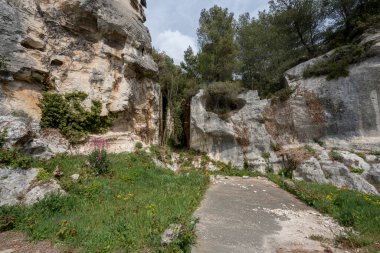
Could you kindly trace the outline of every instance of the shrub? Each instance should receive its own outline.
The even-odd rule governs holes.
[[[96,170],[97,174],[103,174],[107,173],[109,169],[110,161],[108,157],[107,151],[105,149],[101,149],[95,148],[90,154],[87,159],[90,166],[92,168]]]
[[[137,150],[141,150],[143,148],[143,144],[141,142],[137,142],[135,145],[135,147]]]
[[[241,82],[214,82],[207,87],[207,91],[209,96],[206,102],[206,109],[215,113],[222,115],[232,111],[241,109],[247,103],[242,99],[237,98],[239,94],[242,90]]]
[[[25,169],[26,169],[30,168],[33,160],[31,157],[25,156],[21,154],[19,150],[15,149],[0,149],[0,166],[8,166],[16,168]]]
[[[371,55],[368,55],[368,51],[372,44],[368,43],[364,45],[357,45],[353,44],[339,48],[330,56],[328,60],[323,60],[313,65],[307,67],[303,74],[304,78],[327,75],[326,80],[331,80],[336,79],[340,77],[345,77],[349,75],[349,68],[350,64],[358,63]]]
[[[99,101],[93,100],[90,110],[86,110],[82,105],[82,104],[88,95],[82,92],[68,93],[70,94],[62,95],[48,92],[43,94],[43,98],[38,105],[42,109],[41,127],[46,128],[56,128],[72,142],[79,142],[83,141],[87,134],[94,133],[100,133],[106,131],[112,122],[112,120],[109,116],[105,117],[101,117],[101,104]]]
[[[275,93],[274,93],[273,97],[273,101],[278,101],[282,102],[286,101],[294,92],[296,90],[290,87],[287,87],[280,90]]]

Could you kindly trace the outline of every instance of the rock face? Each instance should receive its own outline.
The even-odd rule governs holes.
[[[205,102],[207,97],[203,91],[193,98],[191,106],[191,147],[209,153],[211,157],[237,165],[241,165],[243,160],[251,161],[262,152],[267,151],[270,141],[286,145],[319,140],[329,140],[332,146],[346,146],[346,148],[380,149],[380,35],[380,30],[373,29],[363,36],[362,43],[372,43],[369,52],[371,56],[356,64],[350,65],[350,76],[328,81],[325,76],[304,79],[303,74],[307,67],[323,59],[329,58],[332,52],[294,67],[285,73],[285,79],[288,86],[295,92],[287,99],[260,100],[255,92],[250,91],[239,96],[246,101],[246,105],[241,109],[232,113],[231,117],[224,121],[216,114],[205,110]],[[239,140],[240,136],[245,137]]]
[[[363,36],[362,44],[367,43],[373,43],[368,53],[373,57],[368,57],[364,61],[351,65],[349,76],[333,80],[327,80],[325,76],[303,79],[303,74],[307,67],[319,61],[329,58],[332,52],[301,64],[285,72],[285,78],[287,85],[295,91],[288,100],[271,104],[266,110],[265,116],[267,129],[278,142],[286,143],[298,141],[305,142],[315,139],[331,138],[347,140],[352,139],[362,139],[368,146],[372,142],[374,147],[379,147],[380,141],[380,38],[380,29],[374,29]]]
[[[33,204],[41,200],[47,196],[51,194],[65,194],[58,183],[54,180],[50,180],[46,182],[38,182],[37,177],[38,173],[38,169],[23,170],[17,169],[8,169],[0,169],[0,206],[22,204],[26,204],[28,205]]]
[[[78,91],[84,92],[89,95],[84,104],[90,104],[91,100],[99,100],[102,104],[102,115],[113,114],[116,118],[110,130],[114,140],[115,134],[123,135],[127,133],[133,137],[132,139],[150,143],[158,143],[161,95],[159,87],[155,80],[158,69],[151,56],[151,38],[148,30],[143,24],[145,18],[140,1],[94,0],[55,1],[51,0],[0,0],[0,28],[2,35],[0,39],[0,56],[8,58],[6,69],[0,71],[0,115],[7,116],[9,121],[9,115],[22,115],[37,124],[42,114],[37,104],[43,91],[48,90],[63,94]],[[42,141],[36,141],[28,146],[35,151]],[[21,133],[14,133],[8,135],[12,142],[18,141],[16,136]],[[0,125],[2,125],[4,118],[0,118]],[[112,139],[108,139],[112,147]]]
[[[203,89],[192,99],[191,106],[190,146],[194,149],[204,151],[213,159],[222,161],[227,163],[231,162],[235,166],[241,167],[245,164],[252,164],[262,157],[262,153],[270,150],[270,144],[271,138],[267,131],[266,131],[262,115],[267,104],[267,100],[260,100],[257,91],[250,91],[239,95],[239,99],[245,100],[245,106],[231,115],[228,119],[222,119],[218,114],[206,110],[207,94]]]

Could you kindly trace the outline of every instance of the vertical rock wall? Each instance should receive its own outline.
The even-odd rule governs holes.
[[[75,0],[71,1],[57,0],[0,0],[0,55],[9,59],[5,70],[0,71],[0,115],[22,118],[38,122],[42,114],[37,104],[43,91],[48,90],[63,94],[78,91],[86,92],[89,96],[85,102],[88,106],[94,98],[102,103],[102,115],[113,114],[116,118],[110,132],[102,136],[110,142],[112,151],[125,151],[131,148],[137,140],[147,143],[158,143],[161,102],[160,88],[155,81],[158,69],[151,56],[151,38],[148,30],[144,25],[145,18],[142,7],[137,0]],[[86,147],[77,147],[77,151],[85,151]],[[1,127],[10,127],[10,123],[5,124]]]

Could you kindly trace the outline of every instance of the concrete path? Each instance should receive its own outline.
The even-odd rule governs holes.
[[[333,237],[343,230],[330,218],[323,216],[271,182],[263,178],[250,178],[246,179],[235,177],[222,177],[218,176],[208,190],[200,208],[196,211],[195,216],[201,218],[197,228],[198,243],[192,249],[193,253],[256,253],[274,252],[278,253],[287,252],[346,252],[331,246]]]

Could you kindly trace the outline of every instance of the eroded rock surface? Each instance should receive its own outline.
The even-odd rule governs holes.
[[[0,55],[9,59],[5,70],[0,71],[0,115],[25,115],[38,124],[41,114],[38,103],[43,91],[48,90],[63,94],[78,91],[84,92],[89,95],[84,105],[89,105],[92,99],[99,100],[102,105],[102,116],[111,114],[117,118],[109,131],[123,135],[128,132],[133,138],[133,143],[137,140],[149,143],[158,143],[158,133],[161,104],[160,88],[155,81],[158,69],[151,56],[151,38],[148,30],[144,25],[145,16],[139,1],[94,0],[88,1],[56,1],[28,0],[24,1],[12,0],[0,0],[0,29],[2,33],[0,40]],[[17,142],[25,127],[20,125],[18,132],[14,131],[10,135],[11,142]],[[42,141],[36,141],[28,146],[34,155]],[[3,130],[3,119],[8,122],[9,118],[2,117],[0,121],[0,130]],[[42,150],[42,154],[48,152],[61,152],[51,147],[50,151]],[[39,134],[38,129],[34,132]]]
[[[231,162],[234,166],[243,167],[245,163],[252,163],[261,157],[263,152],[269,151],[271,138],[267,131],[266,131],[262,115],[267,104],[267,100],[260,100],[257,91],[250,91],[239,95],[239,98],[245,101],[245,105],[240,110],[233,112],[229,118],[223,119],[216,113],[206,110],[207,93],[202,89],[192,100],[191,105],[191,123],[190,132],[191,138],[191,148],[205,152],[213,159],[222,161],[227,163]]]
[[[380,29],[374,29],[363,35],[362,44],[371,43],[367,58],[358,63],[350,65],[348,76],[327,81],[326,76],[304,78],[303,73],[308,67],[318,62],[329,58],[332,52],[301,64],[287,71],[285,75],[286,85],[296,91],[285,101],[272,101],[271,105],[266,108],[265,116],[267,129],[276,140],[283,143],[306,142],[316,139],[331,138],[347,140],[354,138],[362,139],[367,146],[378,147],[380,146],[380,65]],[[372,143],[369,139],[378,138]]]

